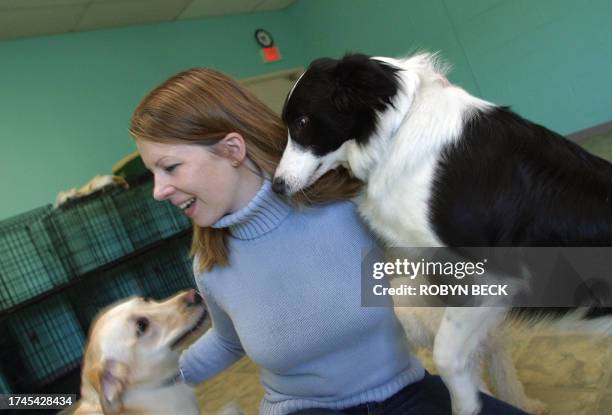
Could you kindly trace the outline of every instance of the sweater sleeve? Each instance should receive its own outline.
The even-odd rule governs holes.
[[[179,365],[183,378],[186,383],[194,385],[202,382],[214,376],[241,358],[245,353],[230,317],[218,306],[214,300],[205,290],[201,290],[203,294],[212,323],[212,327],[180,355]]]

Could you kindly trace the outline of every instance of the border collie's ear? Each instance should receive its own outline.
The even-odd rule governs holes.
[[[396,76],[397,69],[363,54],[346,54],[338,63],[335,70],[336,89],[332,95],[332,99],[337,109],[344,112],[367,108],[382,109],[391,103],[391,97],[397,93],[398,83]]]
[[[113,360],[104,360],[102,365],[96,369],[96,388],[99,394],[100,402],[104,415],[110,415],[119,413],[123,408],[122,396],[127,382],[128,369],[126,364]]]

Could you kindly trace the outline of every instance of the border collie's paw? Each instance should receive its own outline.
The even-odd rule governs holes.
[[[466,405],[466,402],[461,402],[457,404],[453,403],[453,407],[452,411],[453,415],[478,415],[481,410],[481,405],[479,401],[477,401],[472,404]]]
[[[525,407],[525,411],[532,415],[546,415],[550,413],[549,409],[549,405],[539,400],[535,399],[529,399]]]

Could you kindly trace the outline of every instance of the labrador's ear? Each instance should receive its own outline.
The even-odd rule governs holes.
[[[118,414],[123,408],[123,404],[122,399],[124,390],[127,382],[128,372],[128,368],[126,364],[110,359],[106,359],[101,365],[96,368],[95,378],[95,384],[99,394],[100,402],[104,415],[111,415]]]

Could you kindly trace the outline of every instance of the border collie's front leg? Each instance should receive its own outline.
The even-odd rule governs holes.
[[[458,308],[450,307],[446,310],[434,343],[434,361],[441,377],[449,390],[454,415],[477,415],[481,408],[481,403],[478,395],[480,384],[475,381],[473,374],[474,359],[479,359],[476,354],[485,338],[489,333],[499,322],[508,308],[503,307],[470,307]]]

